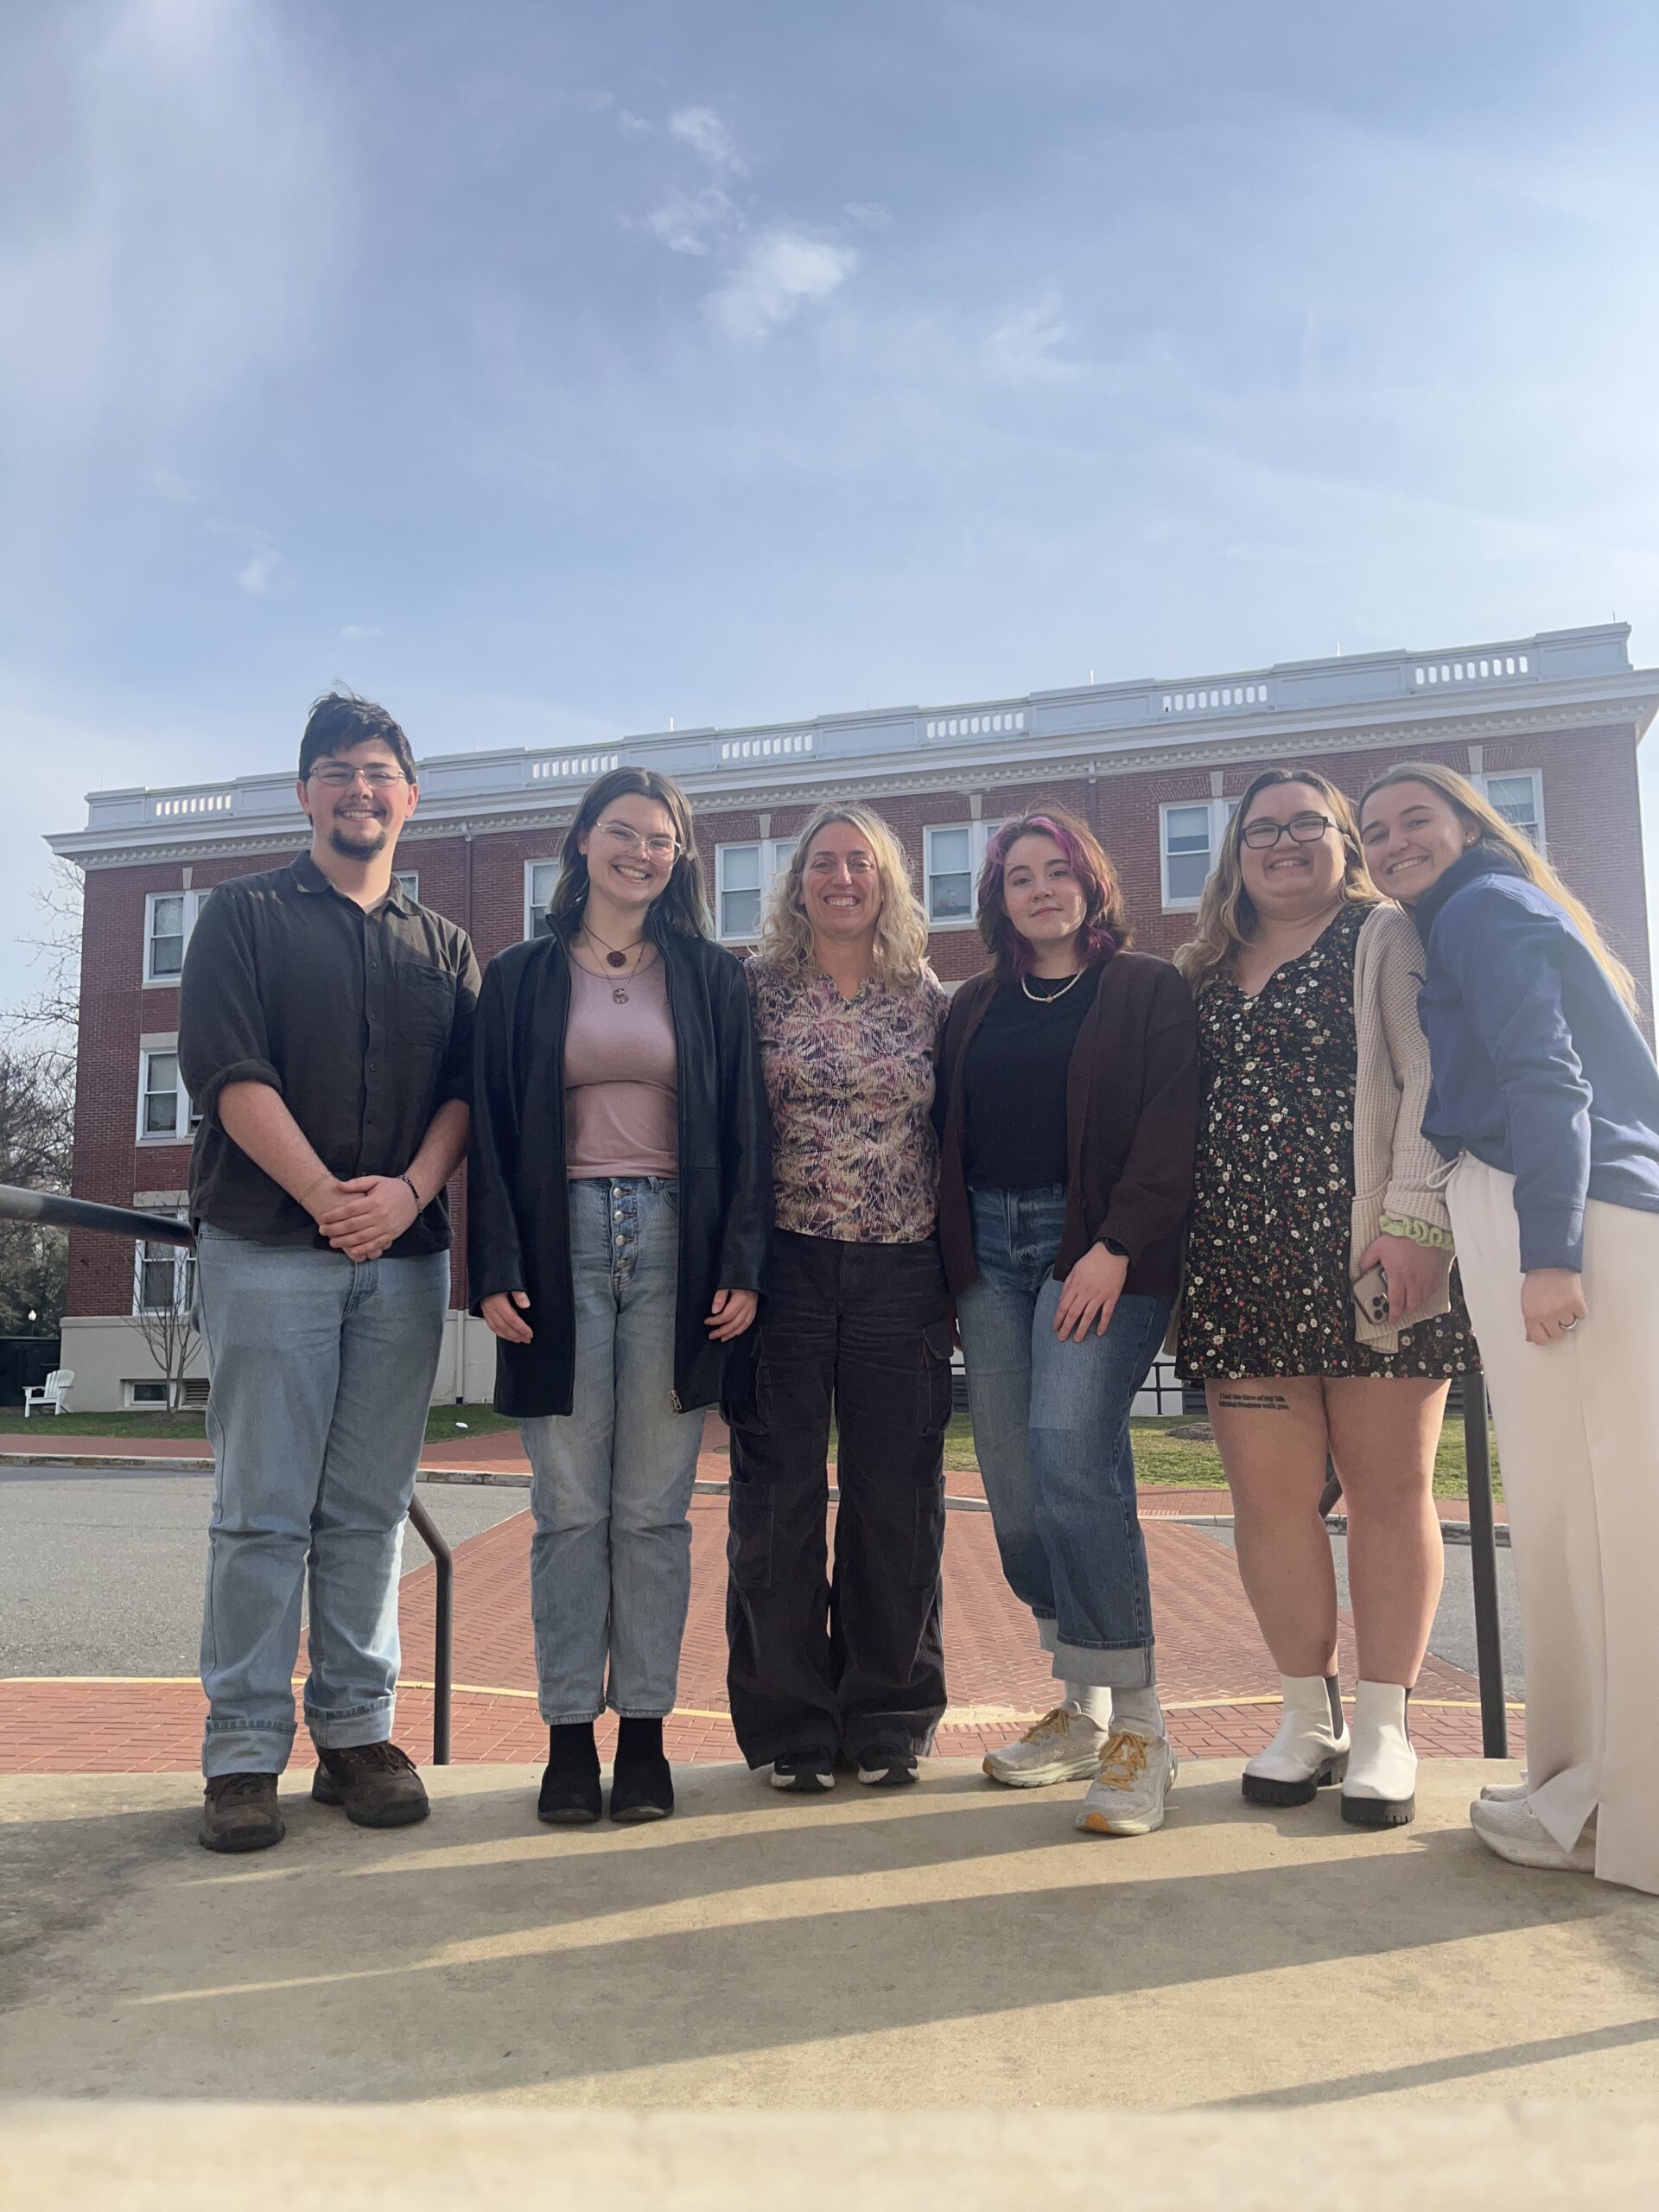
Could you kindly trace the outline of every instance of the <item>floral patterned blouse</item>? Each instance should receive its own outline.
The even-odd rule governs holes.
[[[931,1120],[935,1052],[949,1000],[930,971],[914,986],[899,989],[871,978],[850,1001],[822,973],[787,976],[755,955],[746,965],[772,1123],[776,1227],[793,1233],[864,1243],[901,1243],[925,1241],[936,1227],[938,1150]]]

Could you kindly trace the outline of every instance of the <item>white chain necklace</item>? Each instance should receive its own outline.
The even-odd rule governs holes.
[[[1028,978],[1023,976],[1020,979],[1022,991],[1032,1002],[1045,1005],[1052,1004],[1065,995],[1088,970],[1080,968],[1056,991],[1041,994],[1034,993],[1030,989]]]

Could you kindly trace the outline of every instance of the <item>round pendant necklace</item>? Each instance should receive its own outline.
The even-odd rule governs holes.
[[[594,944],[604,949],[607,964],[612,969],[622,969],[626,968],[629,953],[639,951],[645,944],[645,939],[638,940],[634,946],[626,949],[612,948],[584,922],[582,932],[589,938]],[[612,1001],[619,1006],[629,1003],[629,994],[620,981],[616,981],[611,992]],[[630,979],[642,970],[646,963],[643,958],[630,974]]]
[[[1052,1004],[1071,989],[1087,970],[1080,968],[1057,990],[1039,994],[1031,989],[1028,977],[1021,976],[1020,982],[1025,995],[1034,1003],[1044,1005]]]

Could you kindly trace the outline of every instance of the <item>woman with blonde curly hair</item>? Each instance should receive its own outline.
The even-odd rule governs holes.
[[[1444,1566],[1431,1478],[1449,1378],[1476,1364],[1464,1314],[1452,1301],[1444,1169],[1420,1131],[1428,1087],[1428,1053],[1415,1014],[1421,955],[1409,919],[1370,883],[1348,801],[1316,771],[1292,767],[1258,774],[1236,805],[1201,903],[1194,938],[1176,955],[1198,1000],[1202,1086],[1196,1177],[1177,1357],[1182,1378],[1201,1382],[1233,1501],[1241,1578],[1281,1678],[1283,1719],[1273,1743],[1244,1768],[1244,1797],[1275,1807],[1312,1802],[1321,1784],[1342,1783],[1342,1817],[1354,1826],[1396,1827],[1414,1817],[1415,1764],[1406,1712],[1435,1613]],[[1337,1682],[1337,1594],[1330,1547],[1318,1507],[1329,1453],[1341,1475],[1349,1520],[1348,1568],[1359,1672],[1351,1734]]]
[[[831,1788],[838,1760],[873,1787],[912,1783],[945,1707],[939,1597],[944,1525],[943,1438],[950,1408],[949,1307],[937,1236],[938,1147],[931,1119],[936,1049],[947,1000],[925,963],[926,927],[898,840],[876,814],[857,804],[823,806],[807,822],[769,904],[760,950],[747,969],[773,1135],[774,1224],[749,1397],[728,1408],[732,1452],[728,1551],[729,1688],[734,1732],[750,1767],[771,1766],[773,1786],[809,1795]],[[826,1535],[829,1440],[836,1422],[839,1497],[831,1576]]]

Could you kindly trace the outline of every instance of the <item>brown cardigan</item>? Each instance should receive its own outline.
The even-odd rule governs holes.
[[[1192,1194],[1199,1089],[1197,1015],[1189,988],[1172,963],[1150,956],[1122,951],[1109,957],[1073,1049],[1067,1079],[1069,1178],[1064,1232],[1053,1273],[1062,1279],[1093,1243],[1109,1237],[1130,1255],[1125,1294],[1173,1295],[1179,1287],[1185,1224]],[[997,986],[989,971],[964,982],[952,1000],[943,1035],[938,1081],[943,1106],[939,1230],[946,1274],[953,1294],[964,1288],[978,1276],[963,1162],[963,1072],[969,1046]]]

